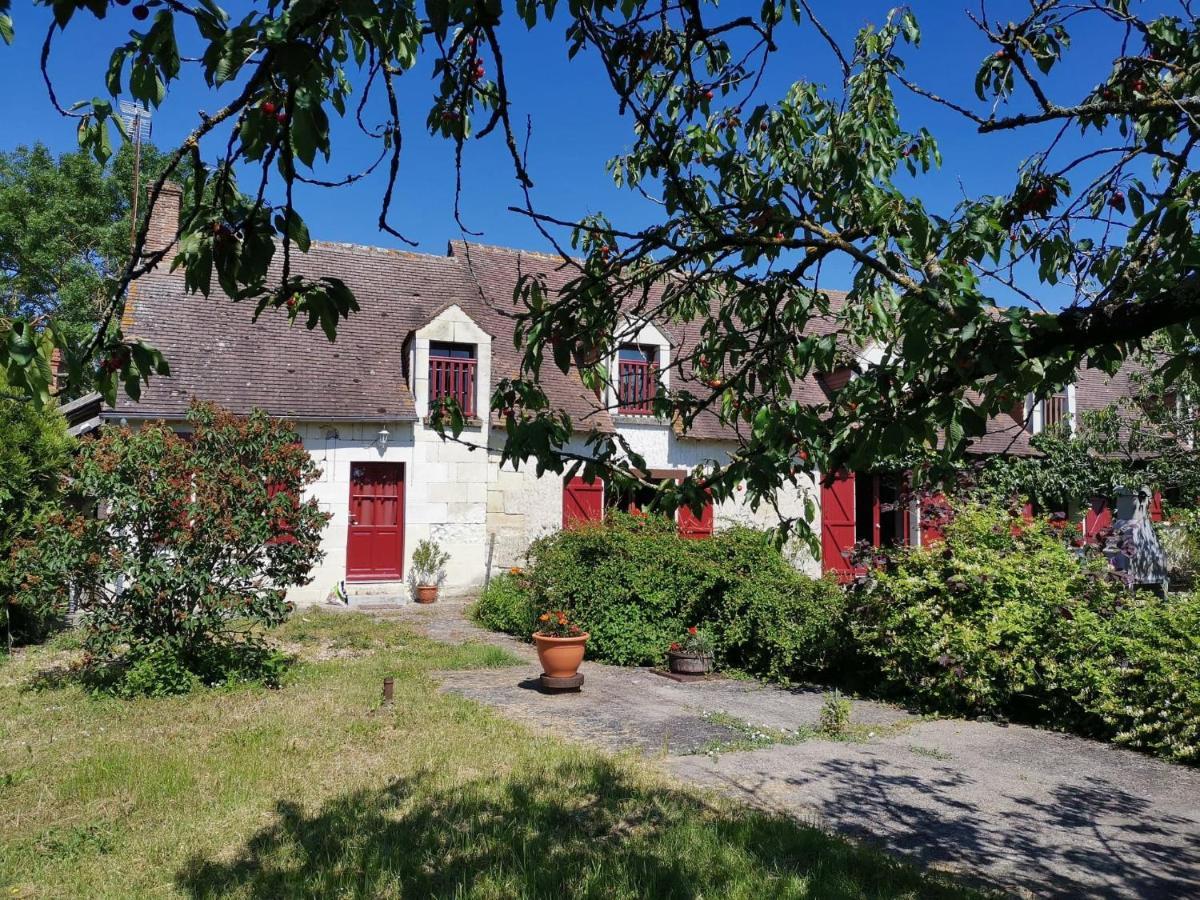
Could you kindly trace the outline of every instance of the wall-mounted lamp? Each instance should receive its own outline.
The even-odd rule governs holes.
[[[381,451],[386,450],[390,435],[389,431],[385,428],[381,428],[377,434],[377,439],[376,443]]]

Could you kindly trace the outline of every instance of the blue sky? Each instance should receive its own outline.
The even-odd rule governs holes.
[[[619,225],[642,224],[652,212],[637,195],[614,187],[604,162],[630,145],[629,120],[618,117],[615,100],[594,58],[567,59],[562,20],[529,32],[512,17],[502,34],[514,119],[522,130],[528,116],[534,129],[529,155],[535,203],[544,211],[567,219],[602,210]],[[447,240],[463,236],[453,218],[453,145],[425,132],[424,121],[434,89],[428,59],[401,80],[405,146],[393,217],[394,225],[428,252],[443,253]],[[981,137],[959,116],[914,96],[900,98],[908,128],[927,126],[939,141],[944,158],[942,171],[922,178],[917,189],[929,208],[946,211],[963,195],[1010,188],[1018,162],[1041,145],[1049,133],[1030,131]],[[58,152],[75,148],[74,126],[52,110],[36,64],[51,13],[16,0],[16,45],[0,49],[0,77],[8,87],[0,106],[6,126],[0,149],[40,140]],[[956,1],[918,0],[912,6],[924,30],[922,48],[909,54],[909,76],[942,94],[979,108],[972,91],[974,71],[989,48]],[[463,195],[464,221],[483,241],[535,250],[551,249],[530,223],[506,208],[522,202],[500,134],[468,146]],[[110,49],[135,25],[128,8],[117,8],[101,23],[84,14],[57,38],[51,73],[63,102],[104,94],[103,77]],[[375,225],[382,172],[358,185],[333,191],[310,189],[297,193],[314,238],[401,247]],[[757,97],[764,101],[778,99],[797,78],[837,84],[837,72],[828,49],[810,26],[783,25],[779,48]],[[196,120],[197,110],[214,110],[220,103],[196,77],[175,88],[155,116],[154,141],[164,147],[180,141]],[[1086,48],[1079,64],[1065,67],[1055,81],[1069,95],[1081,95],[1106,73],[1113,35],[1089,30],[1090,26],[1075,35],[1076,46]],[[892,2],[813,0],[830,31],[848,43],[861,25],[881,22]],[[335,177],[364,166],[379,150],[348,125],[335,132],[335,157],[322,177]],[[995,18],[1015,17],[1028,7],[1024,1],[993,2],[988,9]],[[721,5],[721,15],[735,15],[743,3],[751,13],[759,6],[739,0]]]

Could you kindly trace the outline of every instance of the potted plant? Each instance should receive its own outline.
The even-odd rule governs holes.
[[[699,630],[698,626],[690,626],[681,640],[672,643],[667,653],[670,672],[677,674],[700,675],[709,673],[712,669],[713,651],[711,640]]]
[[[557,679],[575,677],[584,656],[585,645],[590,635],[570,619],[565,612],[557,610],[542,613],[537,619],[537,629],[533,636],[544,675]]]
[[[449,554],[443,551],[437,543],[431,540],[421,540],[414,550],[412,563],[413,575],[416,585],[416,602],[421,603],[433,603],[437,598],[439,586],[445,578],[444,566],[449,561]]]

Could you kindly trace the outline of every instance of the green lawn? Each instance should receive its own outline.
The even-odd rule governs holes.
[[[428,673],[440,669],[506,665],[505,651],[482,645],[451,647],[420,638],[399,626],[352,615],[298,614],[278,635],[301,655],[281,690],[208,691],[184,698],[124,702],[91,697],[54,673],[75,653],[64,643],[19,652],[0,664],[0,896],[389,897],[961,897],[968,892],[880,855],[787,821],[674,788],[637,757],[614,757],[531,733],[471,702],[438,692]],[[383,676],[395,675],[395,704],[381,708],[378,694]]]

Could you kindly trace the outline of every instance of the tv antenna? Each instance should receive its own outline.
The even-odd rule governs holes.
[[[131,207],[131,248],[136,238],[138,216],[138,200],[140,192],[140,160],[142,143],[151,136],[151,111],[139,102],[120,100],[119,109],[126,133],[133,144],[134,152]]]

